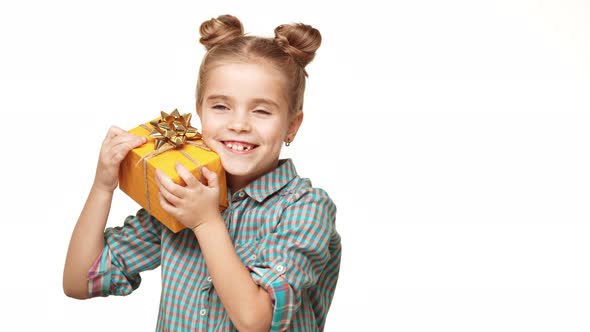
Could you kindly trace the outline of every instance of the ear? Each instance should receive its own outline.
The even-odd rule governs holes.
[[[296,134],[302,123],[303,117],[303,111],[299,111],[294,115],[292,115],[290,120],[289,122],[289,126],[287,132],[286,138],[290,138],[291,142],[295,138]]]

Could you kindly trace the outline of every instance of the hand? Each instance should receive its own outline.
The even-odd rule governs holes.
[[[122,161],[130,150],[143,144],[146,142],[146,138],[132,134],[120,128],[113,126],[109,130],[102,144],[99,156],[95,179],[93,186],[98,189],[109,192],[113,192],[117,187],[119,179],[119,168]]]
[[[159,189],[159,201],[162,208],[171,215],[188,228],[193,229],[210,221],[222,219],[218,207],[218,203],[220,191],[217,174],[209,170],[205,167],[201,167],[201,172],[207,183],[206,185],[200,182],[184,167],[180,163],[176,163],[176,169],[178,174],[186,184],[186,186],[182,186],[175,183],[160,170],[156,170],[156,183]]]

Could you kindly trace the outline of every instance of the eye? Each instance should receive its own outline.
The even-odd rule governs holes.
[[[268,115],[272,114],[268,111],[263,109],[258,109],[253,112],[264,115]]]
[[[219,110],[223,110],[227,109],[227,107],[223,105],[215,105],[211,108]]]

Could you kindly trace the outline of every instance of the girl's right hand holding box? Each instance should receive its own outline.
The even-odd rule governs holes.
[[[118,187],[119,168],[122,161],[131,150],[145,143],[147,138],[132,134],[116,126],[112,126],[109,130],[104,140],[100,151],[94,184],[93,185],[96,189],[108,192],[112,192]]]

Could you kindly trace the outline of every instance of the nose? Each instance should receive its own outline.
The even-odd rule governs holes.
[[[228,129],[232,130],[236,132],[246,132],[251,130],[251,128],[247,113],[248,112],[235,111],[237,112],[233,112],[232,116],[228,124]]]

